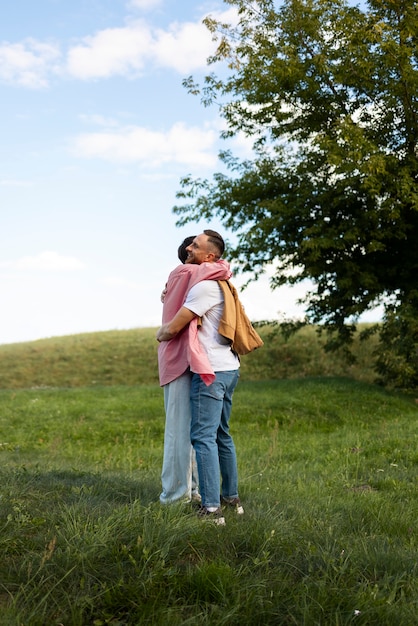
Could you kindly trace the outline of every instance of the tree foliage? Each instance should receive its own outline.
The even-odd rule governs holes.
[[[408,321],[418,317],[417,277],[418,273],[418,12],[416,0],[370,0],[356,7],[343,0],[285,0],[279,4],[273,0],[226,0],[236,9],[237,19],[234,24],[222,24],[209,17],[206,22],[218,44],[216,54],[208,60],[209,65],[219,64],[220,72],[207,74],[202,87],[189,78],[185,82],[191,92],[199,93],[205,106],[216,102],[226,122],[225,139],[242,133],[253,139],[253,158],[242,162],[226,150],[219,156],[225,167],[210,180],[183,178],[178,196],[184,203],[174,208],[181,223],[217,216],[238,237],[229,254],[243,270],[257,274],[270,262],[277,267],[272,287],[311,279],[313,287],[306,299],[308,319],[335,333],[340,340],[349,341],[359,315],[381,303],[385,308],[382,339],[391,337],[392,350],[403,350],[402,333],[407,333],[409,354],[415,355],[415,374],[408,380],[418,382],[417,337],[411,334],[411,324],[398,324],[407,310]],[[380,364],[381,375],[385,378],[384,357]],[[392,370],[386,379],[396,376]]]

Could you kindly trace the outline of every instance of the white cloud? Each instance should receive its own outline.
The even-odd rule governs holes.
[[[12,44],[4,41],[0,46],[0,80],[10,83],[15,83],[30,88],[42,88],[47,86],[49,74],[55,70],[60,57],[60,52],[57,45],[39,42],[30,37],[22,42]]]
[[[149,71],[154,67],[170,68],[182,74],[206,67],[206,60],[214,51],[216,45],[212,40],[212,36],[202,22],[203,16],[195,22],[174,22],[165,30],[156,28],[144,20],[132,20],[124,26],[104,29],[83,39],[68,50],[64,66],[60,50],[56,44],[41,42],[31,38],[15,43],[3,42],[0,46],[0,80],[32,88],[47,87],[51,74],[68,74],[74,78],[82,80],[105,79],[113,76],[138,77],[145,68]],[[160,0],[133,0],[129,6],[141,9],[148,9],[157,5]],[[226,21],[234,20],[235,11],[231,9],[223,13],[213,15]]]
[[[86,38],[83,43],[70,49],[68,55],[68,70],[71,75],[79,79],[107,78],[113,75],[136,75],[143,67],[152,45],[152,38],[149,27],[144,22],[137,22],[130,27],[110,28],[99,32],[95,35]]]
[[[214,53],[218,44],[212,40],[212,35],[202,21],[209,13],[205,12],[196,22],[173,22],[167,30],[158,29],[155,33],[155,43],[153,51],[153,59],[156,64],[162,67],[169,67],[182,74],[207,67],[207,58]],[[237,12],[234,6],[223,12],[214,11],[209,14],[221,22],[233,24],[237,22]]]
[[[145,67],[149,68],[153,66],[171,68],[180,73],[186,73],[206,65],[206,59],[215,49],[208,29],[200,22],[173,23],[167,31],[161,29],[153,30],[151,26],[143,21],[135,21],[124,27],[106,29],[86,38],[82,43],[70,49],[68,53],[67,68],[72,76],[84,80],[99,78],[107,78],[113,75],[121,75],[136,78]]]
[[[213,150],[217,139],[217,133],[211,129],[202,129],[195,127],[188,127],[182,123],[176,123],[166,132],[158,132],[139,127],[130,127],[112,131],[83,134],[77,137],[74,142],[73,149],[77,156],[92,158],[100,158],[108,161],[125,162],[140,162],[153,167],[171,162],[182,164],[212,166],[216,161],[216,155]]]
[[[84,263],[77,258],[64,256],[52,251],[45,251],[35,256],[26,256],[16,260],[17,261],[8,261],[0,263],[0,268],[23,270],[46,271],[70,271],[84,269]]]
[[[214,53],[215,45],[212,41],[210,33],[204,25],[200,22],[196,23],[189,22],[185,23],[173,23],[168,31],[158,30],[156,36],[153,52],[154,60],[156,64],[162,67],[170,67],[180,73],[186,73],[201,67],[205,67],[208,56]]]

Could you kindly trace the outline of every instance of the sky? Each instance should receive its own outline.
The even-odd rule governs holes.
[[[159,326],[161,319],[161,292],[170,271],[178,264],[177,248],[185,236],[199,233],[206,227],[217,229],[227,238],[232,236],[218,223],[201,222],[178,229],[173,211],[182,176],[189,175],[204,178],[219,170],[218,151],[227,146],[218,138],[223,125],[215,107],[206,108],[182,86],[183,79],[191,75],[200,80],[207,71],[206,58],[215,51],[215,45],[201,20],[207,15],[228,17],[229,5],[215,0],[39,0],[18,0],[0,5],[0,203],[1,219],[0,274],[2,299],[0,318],[0,344],[89,332]],[[242,292],[241,299],[251,320],[303,316],[303,309],[295,303],[307,286],[270,290],[267,276]],[[241,137],[227,144],[238,157],[249,156],[249,144]],[[237,287],[245,281],[237,278]]]

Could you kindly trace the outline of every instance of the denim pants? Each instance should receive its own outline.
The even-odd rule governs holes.
[[[208,507],[218,507],[220,503],[220,493],[225,497],[238,497],[238,478],[236,454],[234,443],[229,431],[229,422],[232,405],[232,398],[239,376],[239,370],[215,372],[216,378],[212,385],[207,386],[198,374],[193,374],[191,386],[191,410],[192,414],[191,429],[191,439],[196,455],[199,479],[200,492],[202,499],[202,505]],[[222,486],[220,491],[221,477]]]
[[[190,399],[191,373],[188,371],[181,376],[164,386],[164,400],[166,416],[164,439],[164,452],[161,478],[162,482],[162,492],[160,496],[160,503],[165,504],[182,500],[190,500],[192,495],[198,491],[197,478],[197,469],[195,457],[190,438],[191,416]]]

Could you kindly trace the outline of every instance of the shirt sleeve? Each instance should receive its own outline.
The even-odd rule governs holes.
[[[223,303],[223,298],[221,290],[217,282],[213,280],[206,280],[198,283],[191,288],[188,293],[184,305],[185,307],[200,317],[206,314],[210,309],[219,304]]]

